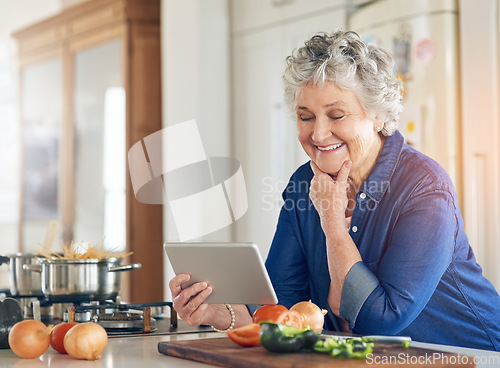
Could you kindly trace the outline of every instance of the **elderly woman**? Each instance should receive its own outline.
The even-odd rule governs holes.
[[[296,114],[299,141],[311,160],[295,172],[283,194],[284,203],[266,265],[280,303],[288,307],[300,301],[310,300],[328,311],[324,327],[328,330],[349,330],[359,334],[407,335],[420,341],[500,351],[500,297],[490,282],[484,277],[466,237],[456,194],[449,176],[436,162],[406,145],[396,128],[401,106],[401,86],[395,75],[391,55],[376,46],[364,44],[354,32],[341,31],[331,34],[316,34],[288,58],[284,76],[285,98]],[[189,275],[178,275],[170,283],[175,309],[188,324],[210,324],[221,329],[251,323],[251,317],[247,307],[201,304],[212,290],[203,282],[181,291],[180,285],[188,280]]]

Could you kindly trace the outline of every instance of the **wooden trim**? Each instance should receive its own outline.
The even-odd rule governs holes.
[[[125,134],[127,158],[126,159],[127,169],[128,167],[128,152],[133,143],[131,143],[130,132],[132,123],[131,116],[131,107],[133,102],[131,99],[129,91],[131,87],[130,76],[132,72],[130,59],[129,55],[131,54],[130,36],[131,30],[127,28],[123,46],[123,61],[124,85],[126,92],[126,130]],[[132,204],[135,199],[135,195],[131,185],[130,173],[126,177],[126,188],[125,186],[126,196],[126,248],[128,252],[132,252],[134,247],[132,245],[132,231],[130,231],[134,225],[132,219],[131,212]],[[122,279],[122,293],[121,293],[126,300],[132,300],[132,273],[124,272]],[[133,262],[132,255],[129,260]]]
[[[138,141],[162,128],[161,109],[161,71],[160,26],[137,23],[131,24],[129,58],[128,73],[127,99],[134,102],[129,104],[128,118],[131,122],[128,126],[127,151]],[[161,205],[149,205],[138,202],[132,192],[130,178],[127,182],[128,202],[129,208],[128,212],[130,225],[128,229],[131,249],[134,253],[132,259],[143,264],[143,268],[135,273],[131,281],[131,300],[135,302],[144,301],[163,301],[163,210]],[[146,289],[145,285],[149,285]]]
[[[68,44],[68,47],[71,53],[74,54],[78,52],[113,40],[120,39],[124,39],[127,33],[127,25],[123,23],[116,23],[105,26],[102,29],[89,31],[83,34],[78,35],[72,38],[71,39]]]
[[[23,30],[13,33],[13,37],[18,38],[21,52],[31,49],[35,49],[43,45],[49,45],[77,34],[92,29],[97,29],[110,23],[111,21],[123,19],[124,11],[124,0],[94,0],[87,1],[69,8],[54,16],[25,28]]]
[[[30,65],[37,64],[49,60],[58,58],[62,59],[64,51],[62,45],[58,45],[58,47],[46,48],[33,52],[20,53],[18,56],[18,60],[20,69],[19,72],[21,72],[21,69],[26,67]]]
[[[41,21],[14,33],[12,36],[18,40],[19,50],[22,53],[42,47],[50,46],[79,34],[94,30],[101,29],[115,22],[140,21],[151,21],[159,24],[160,20],[160,1],[156,0],[90,0],[66,9],[57,15]]]
[[[160,2],[156,0],[134,0],[126,2],[125,11],[125,15],[127,19],[135,21],[155,21],[159,24],[161,16],[160,6]]]

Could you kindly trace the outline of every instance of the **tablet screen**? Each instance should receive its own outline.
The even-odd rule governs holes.
[[[257,246],[253,243],[209,243],[205,242],[193,243],[187,242],[173,243],[169,242],[163,245],[168,258],[176,275],[186,273],[191,275],[191,280],[181,286],[185,288],[197,282],[206,281],[213,289],[212,294],[206,299],[206,303],[221,304],[225,303],[238,304],[277,304],[277,299]]]

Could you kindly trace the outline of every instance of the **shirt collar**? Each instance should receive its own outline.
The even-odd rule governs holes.
[[[379,156],[372,170],[363,185],[363,192],[373,200],[378,203],[389,188],[391,180],[401,153],[404,142],[402,135],[397,131],[391,136],[387,136]]]

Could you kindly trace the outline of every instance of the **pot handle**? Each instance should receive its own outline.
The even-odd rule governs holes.
[[[27,264],[23,264],[23,270],[31,271],[41,273],[42,271],[42,265]]]
[[[139,263],[135,263],[137,264],[132,264],[128,265],[118,266],[108,267],[108,272],[115,272],[126,271],[130,270],[137,269],[141,268],[143,266]]]
[[[0,265],[5,263],[9,263],[10,261],[10,257],[2,256],[0,256]]]

